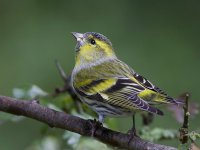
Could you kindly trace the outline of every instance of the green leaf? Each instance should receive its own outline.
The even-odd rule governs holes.
[[[48,136],[44,138],[40,141],[39,140],[34,142],[34,143],[27,148],[25,149],[28,150],[59,150],[61,149],[60,144],[60,142],[56,137],[52,136]]]
[[[47,96],[48,95],[47,92],[44,91],[39,87],[35,85],[34,85],[27,91],[27,95],[31,98],[34,99],[32,98]]]
[[[77,145],[80,139],[81,135],[80,135],[76,133],[65,131],[63,135],[63,140],[64,138],[67,142],[67,144],[73,146],[73,145]]]
[[[0,125],[8,121],[17,122],[21,121],[25,118],[22,116],[16,116],[6,113],[1,112],[0,115]]]
[[[89,138],[85,137],[82,137],[79,142],[74,148],[74,149],[79,150],[113,150],[113,148],[105,144],[94,139]]]
[[[170,129],[154,128],[152,129],[148,127],[143,127],[145,128],[142,128],[140,132],[141,138],[151,141],[157,141],[161,139],[171,139],[176,138],[177,132],[176,130]]]
[[[55,105],[51,103],[47,104],[48,107],[57,111],[62,111],[60,108]]]
[[[20,99],[26,97],[26,90],[18,88],[14,88],[12,94],[13,92],[13,96],[16,98]]]
[[[33,85],[29,88],[27,89],[23,88],[25,89],[19,88],[14,88],[12,94],[13,92],[13,96],[16,98],[21,99],[33,99],[37,97],[43,97],[48,95],[48,93],[44,91],[39,87],[35,85]]]
[[[198,131],[193,131],[189,133],[189,137],[194,141],[198,139],[200,139],[200,132]]]

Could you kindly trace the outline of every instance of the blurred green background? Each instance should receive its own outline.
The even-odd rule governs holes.
[[[138,72],[143,75],[170,95],[175,97],[188,90],[192,95],[191,99],[199,103],[200,51],[200,1],[133,1],[129,0],[119,1],[111,0],[91,1],[93,0],[81,1],[74,0],[69,1],[65,0],[56,1],[24,0],[0,0],[0,94],[5,95],[12,96],[12,89],[16,87],[21,87],[34,84],[51,93],[55,88],[63,85],[54,63],[54,59],[58,59],[68,74],[73,69],[74,63],[74,49],[76,42],[69,32],[82,32],[93,31],[101,33],[107,36],[112,42],[118,57],[130,65]],[[30,119],[26,119],[21,122],[15,123],[8,121],[0,126],[0,150],[25,150],[36,140],[41,138],[41,129],[44,125],[36,121]],[[177,129],[181,126],[167,113],[165,117],[158,117],[152,126],[160,126],[164,128],[173,128]],[[131,126],[131,121],[129,117],[124,119],[116,119],[118,130],[125,131]],[[200,125],[199,115],[195,120],[191,120],[190,125],[191,129],[197,129]],[[170,141],[165,144],[177,146],[176,141]],[[138,117],[137,125],[142,121]],[[125,126],[124,121],[129,125]],[[63,131],[58,130],[58,134]]]

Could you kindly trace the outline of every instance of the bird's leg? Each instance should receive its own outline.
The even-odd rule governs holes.
[[[135,121],[135,114],[133,114],[132,119],[133,123],[132,127],[128,132],[128,133],[130,136],[128,144],[129,144],[134,137],[138,135],[136,134]]]
[[[96,119],[92,120],[89,120],[92,127],[91,134],[92,137],[94,137],[94,135],[98,127],[102,127],[103,126],[103,122],[105,117],[104,115],[99,115],[99,117],[98,122]]]
[[[132,117],[133,124],[132,127],[128,132],[128,134],[135,136],[136,136],[136,132],[135,123],[135,113]]]

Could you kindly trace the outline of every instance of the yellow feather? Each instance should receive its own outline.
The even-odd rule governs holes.
[[[129,76],[130,79],[135,82],[139,85],[143,87],[144,87],[139,81],[132,76]]]
[[[99,93],[100,92],[104,91],[108,89],[114,85],[115,85],[116,81],[116,79],[115,78],[109,79],[108,79],[92,87],[91,86],[91,90],[90,88],[88,92],[91,94]]]
[[[73,82],[76,84],[74,85],[77,89],[78,88],[82,86],[84,86],[89,84],[94,80],[90,79],[86,79],[78,82]]]
[[[164,99],[166,98],[162,95],[158,93],[148,89],[145,89],[145,90],[139,93],[138,96],[143,99],[147,101],[149,101],[161,103],[169,103]]]
[[[90,61],[94,59],[93,56],[94,55],[90,55],[94,53],[94,50],[92,49],[90,44],[86,44],[80,48],[79,56],[85,57],[83,58],[86,59],[88,61]]]
[[[95,39],[95,40],[97,44],[98,45],[99,45],[102,50],[104,50],[106,55],[109,56],[113,56],[114,54],[113,48],[109,45],[103,41],[101,41],[97,39]]]
[[[109,100],[107,99],[109,98],[107,94],[103,93],[99,93],[105,100]]]

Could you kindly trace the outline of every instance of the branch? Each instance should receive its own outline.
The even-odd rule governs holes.
[[[189,121],[189,115],[190,115],[188,110],[189,104],[189,93],[186,93],[185,96],[185,105],[183,106],[184,112],[184,121],[182,126],[179,131],[180,131],[180,139],[179,139],[182,144],[184,144],[188,142],[188,135]]]
[[[92,125],[90,121],[79,118],[80,117],[70,115],[63,112],[59,112],[43,106],[34,101],[25,101],[3,96],[0,96],[0,111],[6,112],[11,114],[24,116],[30,118],[34,119],[47,124],[51,127],[59,128],[63,129],[80,134],[84,136],[91,136],[92,134]],[[93,135],[97,140],[102,141],[102,142],[113,146],[116,147],[128,149],[145,150],[152,150],[150,149],[159,150],[176,150],[176,148],[171,147],[152,143],[139,138],[135,136],[130,142],[130,135],[111,130],[103,127],[98,127]]]

